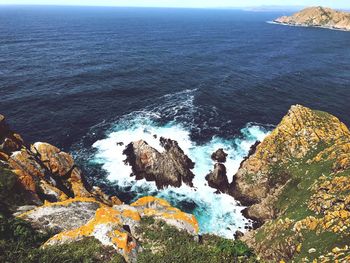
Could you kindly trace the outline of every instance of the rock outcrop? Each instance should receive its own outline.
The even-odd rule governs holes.
[[[231,193],[245,205],[259,204],[267,197],[271,198],[275,191],[285,185],[290,178],[288,171],[278,169],[281,165],[286,164],[296,159],[302,159],[313,150],[317,150],[317,147],[327,144],[332,145],[335,141],[338,144],[342,143],[342,139],[350,135],[349,131],[346,126],[335,117],[326,113],[314,111],[299,105],[291,107],[288,113],[272,133],[266,137],[264,141],[257,146],[255,152],[246,160],[242,164],[234,179],[231,189]],[[275,216],[270,213],[271,217],[261,219],[263,220],[271,219]]]
[[[204,178],[208,181],[208,185],[213,188],[217,189],[219,192],[226,193],[229,187],[229,184],[225,165],[222,163],[226,162],[227,155],[222,148],[221,148],[216,151],[212,153],[211,158],[215,162],[213,171],[212,171]]]
[[[129,262],[136,262],[138,253],[142,245],[135,238],[135,228],[139,223],[142,217],[152,217],[157,220],[161,220],[181,230],[187,231],[190,235],[197,235],[199,230],[197,220],[193,215],[187,214],[172,206],[164,200],[153,197],[144,197],[129,205],[124,204],[115,196],[108,196],[99,188],[88,184],[82,172],[76,165],[71,155],[62,151],[56,147],[47,143],[38,142],[28,147],[19,135],[10,130],[2,115],[0,115],[0,153],[1,165],[10,170],[21,186],[19,190],[30,197],[30,205],[19,207],[14,215],[30,223],[36,229],[42,232],[58,233],[45,243],[43,247],[77,241],[85,237],[94,237],[106,246],[111,246]],[[149,164],[145,160],[152,162],[152,170],[146,170],[163,174],[170,172],[170,177],[161,181],[160,186],[167,186],[169,182],[179,186],[183,182],[190,184],[194,175],[189,171],[195,164],[184,154],[175,141],[167,140],[162,138],[161,142],[165,150],[164,154],[156,152],[145,143],[139,142],[142,147],[135,152],[142,154],[142,158],[137,161],[147,169]],[[160,174],[155,174],[156,178],[159,179]],[[161,161],[158,167],[157,161]]]
[[[180,187],[184,183],[192,186],[192,179],[195,177],[191,170],[194,168],[194,164],[178,145],[178,142],[168,139],[160,138],[160,144],[165,150],[161,153],[147,144],[148,143],[142,140],[128,144],[124,152],[127,157],[125,161],[127,163],[132,167],[133,174],[137,180],[145,179],[148,181],[155,181],[158,188],[163,188],[169,186]]]
[[[208,184],[209,186],[218,190],[223,193],[227,192],[229,185],[226,169],[225,165],[221,163],[216,163],[214,166],[214,170],[209,173],[205,178],[208,182]]]
[[[319,7],[310,7],[303,10],[290,16],[284,16],[277,18],[274,22],[283,24],[300,26],[319,27],[334,29],[345,30],[350,31],[350,12],[344,12],[318,6]]]
[[[348,197],[350,168],[349,163],[350,148],[348,147],[350,140],[350,133],[347,127],[337,118],[327,113],[313,110],[297,105],[292,107],[281,122],[255,149],[243,163],[235,176],[229,192],[244,204],[250,206],[243,212],[249,217],[258,221],[260,227],[245,234],[241,239],[253,247],[259,256],[266,261],[323,262],[346,262],[350,260],[350,253],[349,248],[342,245],[343,240],[350,238],[350,227]]]
[[[226,161],[227,155],[221,147],[220,149],[219,149],[213,153],[212,152],[211,159],[214,161],[221,163],[225,163]]]

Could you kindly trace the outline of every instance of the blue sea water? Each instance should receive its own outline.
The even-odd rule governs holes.
[[[204,176],[212,167],[210,153],[223,146],[230,155],[227,165],[230,180],[252,143],[264,138],[273,125],[277,124],[292,104],[300,104],[332,113],[350,126],[350,33],[316,28],[290,27],[266,23],[285,13],[277,12],[253,12],[233,10],[79,7],[0,6],[0,112],[8,117],[10,124],[23,135],[27,141],[47,141],[73,153],[92,183],[99,184],[111,193],[118,193],[127,201],[146,194],[157,195],[167,199],[175,205],[195,214],[199,219],[202,231],[231,237],[234,231],[250,223],[240,215],[241,208],[234,199],[225,195],[216,195],[205,183]],[[185,187],[158,191],[151,182],[135,182],[129,175],[131,169],[122,163],[122,149],[114,144],[143,138],[156,147],[157,143],[150,134],[161,134],[179,141],[180,145],[191,158],[196,161],[195,180],[196,191]]]

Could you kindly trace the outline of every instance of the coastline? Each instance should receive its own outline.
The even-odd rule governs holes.
[[[332,30],[337,31],[350,32],[350,30],[338,28],[330,27],[326,26],[322,26],[310,25],[299,24],[283,23],[275,21],[266,21],[266,23],[271,24],[282,25],[286,26],[299,27],[312,28],[316,28]]]

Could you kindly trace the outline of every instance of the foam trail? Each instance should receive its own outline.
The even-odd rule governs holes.
[[[166,199],[176,206],[191,212],[196,215],[200,225],[201,233],[211,233],[220,235],[225,237],[232,238],[236,230],[244,230],[245,225],[250,224],[249,220],[245,219],[241,213],[242,208],[231,196],[224,194],[215,194],[215,189],[210,188],[207,184],[205,177],[213,167],[213,162],[210,157],[211,153],[219,148],[223,148],[229,155],[226,165],[228,172],[229,181],[237,170],[241,161],[248,152],[252,144],[257,140],[262,140],[267,134],[266,130],[258,126],[248,125],[241,130],[242,138],[223,139],[215,137],[210,141],[202,145],[196,145],[190,138],[190,132],[182,126],[172,122],[162,126],[157,125],[152,119],[158,117],[143,113],[136,113],[132,119],[125,119],[115,125],[113,131],[104,139],[97,141],[92,146],[98,150],[91,162],[102,164],[102,168],[107,171],[109,180],[117,182],[118,186],[131,187],[131,191],[135,192],[140,196],[151,194],[155,194],[159,197]],[[131,167],[124,164],[125,157],[122,152],[128,143],[142,139],[159,151],[163,151],[159,143],[159,139],[161,136],[178,141],[179,145],[184,151],[196,164],[194,170],[195,177],[193,181],[195,188],[191,188],[185,185],[179,188],[170,187],[162,190],[157,190],[154,182],[148,182],[144,180],[136,181],[130,176],[131,172]],[[117,145],[120,141],[124,145]],[[157,135],[156,139],[153,135]]]

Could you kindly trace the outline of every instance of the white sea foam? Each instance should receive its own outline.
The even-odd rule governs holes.
[[[267,134],[266,130],[258,126],[248,125],[241,130],[242,136],[238,138],[226,139],[215,137],[210,141],[202,145],[196,145],[190,138],[190,132],[180,125],[174,123],[170,123],[166,125],[160,126],[153,122],[151,117],[157,117],[148,115],[143,112],[142,114],[138,113],[134,113],[135,117],[131,120],[119,122],[107,137],[94,143],[93,147],[98,149],[92,161],[98,163],[107,171],[109,180],[116,182],[119,186],[131,187],[131,191],[135,192],[140,196],[156,192],[158,197],[164,198],[176,205],[185,202],[192,204],[194,207],[193,212],[199,221],[200,227],[202,233],[212,233],[231,238],[237,229],[244,230],[244,226],[250,222],[241,215],[242,208],[231,196],[224,194],[215,194],[215,189],[210,188],[207,184],[205,177],[213,167],[213,162],[210,157],[211,153],[219,148],[223,148],[228,154],[228,159],[226,164],[229,181],[237,170],[241,161],[248,152],[252,144],[257,140],[262,140]],[[130,176],[131,172],[131,167],[124,164],[125,157],[122,153],[126,145],[131,142],[142,139],[159,151],[163,151],[159,143],[159,139],[161,136],[178,141],[179,145],[184,151],[196,164],[193,170],[195,177],[193,181],[195,188],[191,188],[185,185],[179,188],[170,187],[162,190],[157,190],[154,182],[148,182],[144,180],[136,181]],[[124,145],[117,145],[120,141]],[[153,135],[157,135],[156,139]]]

